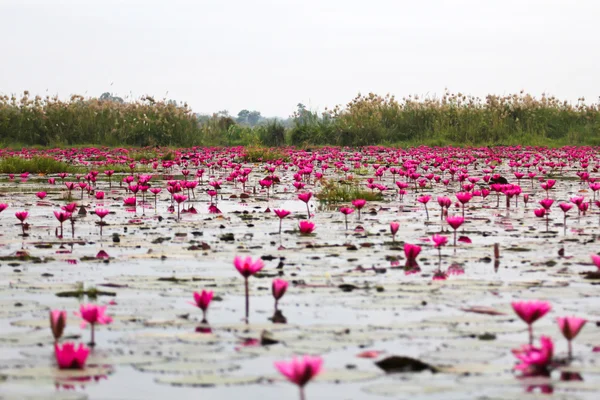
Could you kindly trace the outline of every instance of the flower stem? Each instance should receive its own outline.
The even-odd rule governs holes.
[[[246,299],[245,308],[246,324],[250,323],[249,322],[249,290],[248,279],[246,276],[245,281],[245,295]]]
[[[95,325],[93,322],[91,325],[91,338],[90,347],[94,347],[95,345]]]

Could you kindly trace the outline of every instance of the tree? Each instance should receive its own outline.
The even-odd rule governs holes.
[[[250,111],[246,109],[242,109],[238,114],[237,121],[240,124],[247,124],[248,122],[248,117],[250,113]]]
[[[258,111],[253,111],[249,113],[247,118],[248,124],[252,127],[258,124],[262,118],[261,113]]]
[[[100,97],[99,99],[102,101],[110,101],[120,103],[124,103],[124,100],[120,97],[111,95],[113,94],[105,91]]]

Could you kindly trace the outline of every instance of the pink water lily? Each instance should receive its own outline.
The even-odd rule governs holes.
[[[342,207],[338,210],[344,215],[345,223],[345,228],[347,231],[348,227],[348,218],[347,220],[348,215],[349,215],[354,212],[354,209],[349,207]]]
[[[439,196],[438,198],[437,196],[437,201],[441,208],[440,219],[444,220],[443,219],[447,212],[447,211],[452,204],[452,200],[449,198],[445,196]]]
[[[473,196],[471,193],[467,192],[460,192],[456,194],[457,200],[461,203],[462,207],[462,216],[464,219],[465,213],[465,205],[471,200]]]
[[[15,212],[15,215],[18,220],[22,223],[28,218],[29,213],[26,211],[17,211],[19,212]]]
[[[315,223],[311,221],[306,221],[304,220],[299,222],[299,230],[302,235],[308,235],[312,233],[315,229]]]
[[[26,231],[25,233],[26,227],[25,220],[27,219],[29,214],[28,211],[19,211],[14,213],[17,219],[21,222],[22,234],[23,237],[27,236],[26,235]]]
[[[177,204],[177,220],[180,220],[180,204],[185,201],[186,201],[188,197],[185,195],[175,193],[177,194],[173,194],[173,199]]]
[[[518,316],[528,325],[529,331],[529,340],[530,346],[533,342],[533,334],[532,327],[533,323],[542,317],[550,311],[552,307],[551,307],[550,303],[543,301],[521,301],[519,302],[512,302],[511,304],[513,309]]]
[[[281,219],[282,219],[291,214],[291,211],[280,209],[274,209],[273,212]]]
[[[244,277],[245,283],[245,296],[246,300],[245,315],[245,319],[246,323],[249,323],[249,289],[248,278],[253,275],[260,271],[264,266],[263,262],[259,257],[255,260],[248,256],[244,258],[237,256],[234,260],[234,265],[240,274]]]
[[[304,387],[315,377],[322,371],[323,359],[319,357],[304,356],[301,358],[294,358],[289,362],[279,361],[274,364],[278,371],[290,381],[298,386],[300,391],[300,399],[305,400]]]
[[[572,358],[572,341],[579,333],[586,323],[587,321],[586,319],[575,317],[558,317],[557,321],[560,330],[563,335],[568,342],[568,352],[569,358]]]
[[[277,312],[278,308],[278,302],[283,296],[286,292],[288,287],[288,282],[282,279],[277,279],[277,278],[273,280],[272,285],[272,294],[275,300],[275,309]]]
[[[393,239],[394,243],[395,241],[395,237],[399,229],[400,225],[398,222],[391,222],[390,225],[390,229]]]
[[[189,303],[201,309],[203,313],[203,317],[202,322],[206,324],[206,313],[214,295],[213,291],[202,290],[202,293],[194,292],[193,297],[194,295],[194,302]]]
[[[539,203],[547,212],[549,211],[554,202],[554,200],[549,198],[547,198],[540,200]]]
[[[302,193],[298,194],[298,199],[306,203],[307,213],[307,219],[310,219],[311,216],[310,215],[309,202],[312,197],[312,193],[310,192],[305,192],[307,193]]]
[[[101,220],[102,221],[104,217],[106,217],[110,212],[109,210],[100,208],[96,208],[94,212]]]
[[[598,269],[600,272],[600,255],[594,254],[592,254],[591,257],[593,263]]]
[[[362,199],[356,199],[352,201],[352,204],[358,212],[358,220],[362,219],[361,218],[361,212],[362,208],[366,205],[366,200]]]
[[[457,236],[457,229],[464,223],[465,219],[461,216],[451,216],[447,217],[446,222],[453,228],[454,232],[454,245],[456,248]]]
[[[65,311],[57,310],[53,310],[49,312],[50,318],[50,323],[51,331],[55,340],[55,343],[57,343],[63,333],[65,326],[66,328],[67,312]]]
[[[438,249],[438,261],[439,259],[438,266],[438,271],[441,271],[441,250],[442,246],[446,245],[448,241],[448,237],[437,234],[434,234],[431,239],[434,243],[434,247]]]
[[[432,241],[434,242],[434,246],[437,248],[441,248],[443,246],[447,244],[448,240],[449,239],[445,236],[434,234],[432,237]]]
[[[85,345],[81,344],[76,348],[74,343],[69,342],[65,342],[61,347],[58,343],[54,345],[55,353],[55,358],[59,368],[62,369],[83,369],[90,351]]]
[[[282,226],[282,220],[287,216],[291,214],[291,211],[286,210],[282,209],[274,209],[273,211],[279,218],[279,234],[281,234]]]
[[[423,204],[426,212],[426,217],[428,221],[429,219],[427,204],[431,199],[431,196],[427,195],[424,195],[417,198],[417,201]]]
[[[86,327],[88,323],[91,325],[91,341],[89,345],[94,348],[95,344],[95,327],[98,323],[100,325],[109,324],[113,321],[112,317],[105,314],[107,306],[101,306],[93,304],[81,304],[79,312],[75,312],[75,315],[81,317],[83,320],[81,324],[82,329]]]
[[[53,211],[54,215],[59,222],[60,224],[60,236],[62,239],[63,235],[63,223],[71,218],[72,214],[66,211]]]
[[[522,348],[513,350],[513,354],[522,362],[514,368],[520,371],[522,371],[525,376],[549,376],[549,367],[552,365],[554,348],[552,339],[546,336],[542,336],[540,340],[541,346],[538,348],[531,345],[524,345]]]
[[[421,251],[421,247],[420,246],[407,243],[404,244],[404,249],[405,257],[406,257],[408,261],[415,261]]]

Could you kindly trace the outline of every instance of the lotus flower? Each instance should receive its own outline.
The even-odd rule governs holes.
[[[299,230],[302,235],[308,235],[312,233],[315,229],[315,225],[316,224],[311,221],[300,221],[299,224]]]
[[[361,216],[361,210],[365,205],[366,204],[366,200],[362,199],[356,199],[352,201],[352,205],[358,210],[358,220],[360,220]]]
[[[407,243],[405,243],[404,246],[404,250],[405,256],[409,262],[417,261],[416,260],[421,251],[421,247],[420,246]]]
[[[179,221],[180,217],[180,204],[186,200],[187,200],[187,196],[182,194],[173,194],[173,198],[177,203],[177,218]]]
[[[259,258],[254,261],[251,257],[241,258],[243,257],[235,257],[234,262],[235,267],[245,279],[245,287],[246,305],[245,309],[246,315],[246,323],[250,322],[249,321],[249,291],[248,278],[253,275],[260,271],[264,266],[263,261]]]
[[[50,325],[52,333],[56,344],[64,332],[65,325],[66,327],[67,312],[58,310],[51,310],[50,313]]]
[[[24,221],[26,220],[29,214],[27,211],[19,211],[15,213],[16,218],[20,221],[21,221],[22,235],[24,237],[26,236],[26,232],[25,231],[26,225]]]
[[[274,279],[272,283],[272,294],[275,300],[275,309],[277,312],[278,306],[278,302],[285,293],[288,287],[288,282],[284,280],[280,279]]]
[[[308,204],[312,196],[312,193],[310,192],[305,192],[307,193],[302,193],[298,194],[298,199],[306,203],[307,211],[307,219],[310,219],[310,213],[309,204]]]
[[[432,196],[426,195],[425,195],[418,198],[417,201],[423,204],[426,212],[426,217],[428,221],[429,218],[427,206],[427,203],[430,201],[431,197]]]
[[[91,340],[90,345],[91,347],[95,346],[95,325],[98,324],[102,325],[106,324],[110,324],[112,322],[112,318],[105,313],[107,306],[100,306],[93,304],[82,304],[80,307],[80,312],[75,312],[75,314],[83,319],[81,326],[83,328],[87,327],[88,322],[91,326]]]
[[[109,210],[100,208],[96,208],[95,211],[95,213],[101,220],[102,221],[104,217],[105,217],[109,214]]]
[[[281,234],[282,226],[282,220],[291,213],[290,211],[281,209],[274,209],[273,211],[279,218],[279,234]]]
[[[539,201],[539,203],[548,213],[550,209],[554,202],[554,200],[549,198],[547,198]]]
[[[445,236],[434,234],[432,237],[432,239],[436,248],[440,248],[448,243],[448,238]]]
[[[47,193],[43,191],[39,191],[41,192],[37,192],[36,195],[40,200],[43,200],[47,195]]]
[[[453,228],[454,232],[454,245],[456,248],[457,236],[457,229],[464,223],[465,219],[461,216],[451,216],[446,218],[446,220],[449,225]]]
[[[400,225],[398,222],[391,222],[390,225],[390,230],[393,238],[393,242],[395,242],[395,237],[399,229]]]
[[[531,346],[533,342],[533,337],[532,324],[536,321],[542,317],[551,310],[551,306],[548,302],[540,301],[522,301],[520,302],[513,302],[512,307],[515,312],[524,322],[528,324],[529,330],[529,340]]]
[[[532,345],[525,345],[520,349],[513,350],[513,354],[522,362],[514,368],[523,372],[524,376],[536,376],[538,375],[549,376],[549,367],[551,366],[553,355],[553,343],[550,337],[542,336],[540,340],[541,344],[540,348],[533,347]]]
[[[558,317],[557,320],[560,329],[563,335],[568,342],[568,352],[569,358],[572,358],[572,340],[578,335],[580,331],[584,326],[586,324],[587,320],[581,318],[573,317]]]
[[[348,207],[342,207],[338,210],[344,215],[345,223],[345,228],[347,231],[348,227],[348,223],[347,216],[355,211],[353,210],[355,209]]]
[[[20,211],[15,213],[16,218],[22,223],[27,219],[28,215],[29,215],[27,211]]]
[[[206,313],[209,306],[212,300],[214,294],[213,291],[208,291],[202,290],[202,293],[194,292],[194,302],[190,302],[190,304],[194,305],[201,309],[203,313],[203,318],[202,322],[206,324]]]
[[[60,225],[60,237],[64,236],[63,235],[63,223],[71,218],[72,214],[68,212],[64,211],[54,211],[54,214],[57,220],[59,221]]]
[[[596,254],[592,254],[591,257],[592,261],[594,264],[598,269],[600,272],[600,256]]]
[[[452,201],[450,198],[443,196],[441,196],[437,198],[438,204],[439,204],[441,208],[441,212],[440,216],[443,221],[444,213],[445,215],[444,209],[448,210],[447,209],[452,205]]]
[[[72,213],[74,213],[77,208],[77,203],[73,202],[61,207],[62,210]]]
[[[299,359],[294,358],[289,362],[285,362],[281,361],[274,364],[278,371],[283,375],[291,382],[299,386],[300,393],[300,399],[305,400],[304,389],[306,384],[321,372],[323,361],[321,357],[305,356]]]
[[[90,349],[80,343],[76,349],[74,343],[66,342],[61,347],[59,344],[55,344],[55,355],[56,361],[60,369],[83,369],[89,353]]]

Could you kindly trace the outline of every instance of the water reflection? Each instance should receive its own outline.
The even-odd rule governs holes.
[[[523,376],[516,378],[523,382],[526,393],[552,394],[554,391],[554,385],[550,377],[550,372],[542,373]],[[567,382],[567,381],[576,382],[583,382],[584,380],[583,376],[579,373],[565,371],[560,373],[560,381]]]
[[[566,372],[561,372],[560,379],[562,381],[584,381],[583,377],[580,373],[572,372],[564,371]]]
[[[284,315],[281,310],[277,309],[276,309],[272,317],[269,318],[273,323],[278,324],[287,324],[287,319]]]
[[[207,334],[211,334],[213,331],[210,325],[206,319],[204,319],[199,326],[196,327],[195,330],[196,333]]]
[[[405,275],[409,275],[416,274],[422,271],[416,260],[407,260],[404,267]]]
[[[92,375],[88,376],[84,376],[72,377],[61,379],[55,380],[55,387],[57,391],[73,391],[77,390],[77,385],[81,390],[85,390],[86,384],[93,383],[97,383],[103,380],[108,380],[108,375]]]

